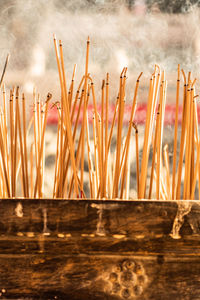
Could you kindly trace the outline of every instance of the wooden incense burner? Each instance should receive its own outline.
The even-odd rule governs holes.
[[[96,299],[171,299],[200,299],[200,236],[199,232],[200,206],[198,201],[157,201],[149,200],[139,201],[97,200],[8,199],[0,201],[0,299]]]

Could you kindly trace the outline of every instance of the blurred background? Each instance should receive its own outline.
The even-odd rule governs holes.
[[[101,81],[105,76],[106,72],[110,72],[111,82],[111,98],[115,99],[117,92],[118,80],[120,72],[124,66],[128,66],[127,101],[131,101],[136,77],[142,70],[144,74],[141,83],[140,101],[145,103],[147,94],[149,77],[156,63],[166,70],[168,82],[168,102],[175,102],[176,71],[178,62],[187,71],[193,70],[193,76],[198,77],[198,72],[200,65],[200,15],[199,11],[200,1],[176,0],[86,0],[0,0],[0,65],[2,69],[8,51],[11,56],[5,79],[8,87],[19,85],[30,98],[35,85],[43,97],[50,91],[55,100],[59,99],[59,85],[53,41],[53,34],[63,41],[66,70],[68,82],[70,82],[74,64],[77,64],[76,85],[84,72],[86,41],[89,34],[91,41],[89,70],[97,86],[101,85]]]
[[[138,106],[144,104],[143,113],[136,113],[144,124],[146,116],[145,105],[148,99],[149,77],[153,72],[155,63],[159,64],[161,68],[166,70],[166,76],[168,81],[167,94],[167,104],[174,107],[176,96],[176,87],[177,67],[179,63],[185,72],[192,71],[192,78],[197,77],[197,93],[198,95],[200,60],[200,1],[176,0],[134,0],[18,0],[0,0],[0,71],[3,67],[8,52],[11,55],[5,78],[7,89],[17,85],[24,91],[29,102],[28,110],[32,109],[33,89],[36,87],[43,101],[49,91],[53,96],[52,102],[60,101],[60,87],[53,42],[53,34],[63,42],[63,46],[68,87],[71,80],[74,64],[78,64],[75,81],[75,90],[84,72],[87,36],[90,36],[91,44],[90,48],[89,71],[96,86],[97,100],[100,100],[100,86],[108,71],[110,75],[110,101],[114,102],[118,93],[119,79],[120,73],[124,66],[128,67],[127,78],[126,100],[129,105],[132,101],[136,78],[143,70],[138,96]],[[56,126],[48,126],[45,135],[46,158],[45,163],[45,195],[49,196],[53,185],[54,175],[57,131]],[[168,142],[170,161],[173,155],[173,121],[165,125],[163,144]],[[142,154],[144,129],[142,125],[139,129],[139,141],[140,159]],[[131,158],[131,180],[135,182],[135,150]],[[165,113],[166,117],[172,113],[168,108]],[[29,145],[33,140],[33,132],[31,131]],[[182,100],[182,82],[181,84],[180,105]],[[86,189],[89,185],[88,181],[85,181]],[[134,190],[131,197],[135,197]],[[130,113],[130,105],[127,112]]]

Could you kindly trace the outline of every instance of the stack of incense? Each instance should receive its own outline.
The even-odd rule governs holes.
[[[174,130],[173,160],[170,164],[168,145],[163,145],[163,135],[167,88],[167,82],[164,71],[157,64],[150,77],[142,155],[139,152],[139,139],[140,133],[134,120],[137,106],[137,98],[142,71],[138,76],[135,86],[128,125],[124,127],[124,112],[126,97],[127,67],[123,68],[119,80],[112,121],[109,125],[109,72],[102,81],[101,90],[101,111],[97,110],[98,105],[96,97],[95,86],[92,77],[89,73],[89,61],[90,39],[87,40],[85,71],[75,94],[74,92],[76,66],[75,64],[70,84],[68,88],[64,61],[62,41],[58,43],[54,35],[54,42],[61,94],[61,101],[50,104],[53,95],[49,94],[43,103],[34,89],[33,96],[34,111],[28,127],[26,123],[26,100],[25,95],[20,93],[19,87],[11,89],[8,97],[4,83],[4,76],[8,60],[7,58],[0,83],[0,87],[2,91],[2,100],[0,124],[0,198],[16,197],[33,198],[41,198],[45,197],[44,183],[45,179],[45,134],[47,130],[47,119],[50,106],[56,106],[58,117],[55,162],[54,183],[52,189],[52,198],[69,198],[113,199],[129,199],[132,187],[130,183],[131,167],[130,163],[133,152],[136,159],[136,169],[134,183],[137,199],[149,199],[153,197],[158,200],[193,199],[200,190],[200,142],[198,128],[197,106],[195,88],[196,79],[192,79],[191,71],[187,76],[178,64],[176,91],[176,110]],[[180,147],[178,147],[178,116],[180,100],[183,104],[181,130]],[[88,103],[92,103],[93,109],[92,126],[89,125]],[[31,145],[27,145],[27,139],[32,126],[34,135]],[[84,183],[86,179],[89,183],[89,196],[84,189]],[[111,145],[114,138],[114,131],[116,131],[116,145],[114,151]],[[183,77],[183,94],[180,90]],[[81,111],[82,115],[82,121],[80,126]],[[87,174],[85,169],[87,164]],[[19,180],[22,184],[17,184]]]

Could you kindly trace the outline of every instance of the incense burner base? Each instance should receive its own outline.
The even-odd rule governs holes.
[[[0,299],[101,299],[199,299],[200,291],[200,236],[199,232],[200,208],[198,201],[118,201],[108,200],[104,201],[90,200],[68,200],[12,199],[0,200]]]

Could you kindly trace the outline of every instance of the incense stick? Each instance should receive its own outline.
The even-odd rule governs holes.
[[[135,123],[133,121],[132,123],[133,128],[134,126],[135,132],[135,137],[136,153],[136,171],[137,187],[137,198],[139,194],[139,152],[138,137],[138,129]]]
[[[23,149],[24,153],[25,167],[25,174],[26,180],[25,178],[26,186],[26,192],[28,198],[29,196],[29,185],[28,168],[28,164],[27,147],[27,143],[26,126],[26,110],[25,97],[23,93],[22,95],[22,102],[23,118],[23,144],[24,148]]]
[[[47,115],[49,103],[50,99],[51,101],[52,95],[49,93],[48,93],[46,102],[45,107],[45,112],[43,128],[42,133],[41,140],[41,144],[38,160],[38,165],[37,169],[35,185],[34,192],[34,198],[36,197],[37,187],[40,174],[40,166],[43,153],[44,141],[45,132],[47,120]]]
[[[180,81],[180,64],[178,64],[178,75],[177,79],[176,96],[176,106],[175,121],[174,134],[174,138],[173,161],[172,181],[172,199],[176,198],[175,197],[175,184],[176,166],[177,148],[177,139],[178,125],[178,121],[179,103],[179,99]]]
[[[184,83],[183,92],[183,106],[181,130],[180,150],[179,157],[177,153],[179,104],[181,92],[180,65],[178,67],[176,86],[176,111],[175,116],[172,173],[170,164],[168,146],[163,146],[163,136],[167,83],[164,72],[156,65],[150,79],[147,107],[145,130],[143,140],[143,150],[140,170],[139,161],[138,129],[134,121],[136,111],[137,97],[141,73],[137,79],[130,113],[128,127],[124,123],[124,118],[126,95],[127,68],[123,68],[120,77],[117,94],[109,130],[109,103],[112,99],[109,94],[109,87],[110,75],[106,73],[106,80],[103,79],[101,89],[100,112],[97,103],[97,96],[94,83],[89,73],[89,56],[90,42],[88,37],[87,43],[84,75],[78,85],[77,92],[74,94],[76,66],[75,64],[70,79],[65,69],[62,41],[57,46],[57,41],[54,35],[54,42],[60,85],[60,98],[53,106],[57,105],[58,119],[53,191],[53,198],[84,198],[88,197],[98,199],[117,198],[128,199],[132,183],[130,165],[131,159],[131,134],[132,126],[135,130],[136,174],[136,186],[138,199],[146,198],[147,188],[149,182],[149,199],[151,198],[154,182],[156,186],[156,199],[194,199],[196,188],[200,191],[200,143],[198,127],[197,105],[195,92],[196,78],[192,78],[191,71],[186,75],[182,69]],[[38,93],[34,90],[33,94],[34,108],[32,117],[27,128],[26,123],[26,101],[24,93],[20,99],[19,88],[13,87],[10,92],[9,111],[9,124],[7,124],[6,93],[3,81],[8,61],[7,57],[0,83],[3,87],[3,104],[0,108],[0,189],[0,197],[15,197],[22,196],[26,198],[32,197],[44,198],[46,192],[44,188],[45,172],[45,135],[47,128],[48,105],[52,95],[48,94],[47,101],[43,104]],[[90,132],[88,104],[90,96],[92,97],[93,109],[92,129]],[[33,141],[31,145],[30,155],[28,155],[28,134],[33,122]],[[84,186],[86,175],[85,165],[88,165],[89,191],[84,190]],[[149,160],[151,147],[153,146],[151,173],[149,178]],[[21,178],[21,190],[17,183],[18,173]],[[116,144],[112,143],[115,130],[116,130]],[[68,90],[67,83],[69,79],[71,82]],[[18,102],[22,97],[22,107]],[[157,117],[155,120],[157,105],[158,101]],[[181,181],[184,174],[184,182]],[[199,183],[197,187],[197,175]]]
[[[184,71],[182,69],[182,73],[184,78],[184,83],[183,100],[183,104],[182,121],[181,140],[180,147],[179,158],[177,179],[176,192],[176,199],[180,199],[181,191],[181,178],[183,161],[184,151],[185,138],[185,134],[186,122],[185,123],[186,116],[187,106],[186,108],[187,100],[186,93],[187,89],[186,78]]]
[[[83,192],[83,188],[84,172],[84,164],[85,142],[85,132],[86,114],[86,109],[87,89],[88,71],[88,67],[89,53],[89,49],[90,41],[88,36],[87,45],[86,56],[85,71],[84,94],[84,100],[83,117],[83,124],[82,122],[83,129],[82,146],[81,166],[81,192]]]

